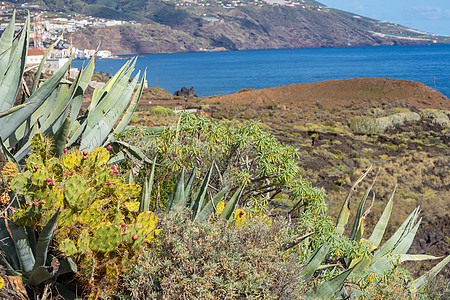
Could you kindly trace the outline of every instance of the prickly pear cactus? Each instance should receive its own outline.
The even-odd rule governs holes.
[[[79,175],[73,175],[66,180],[65,184],[64,193],[65,199],[70,207],[71,208],[75,210],[82,207],[80,207],[82,203],[79,203],[79,199],[87,189],[88,185],[85,179]]]
[[[107,253],[108,252],[112,252],[117,249],[122,242],[122,234],[120,230],[116,226],[112,224],[104,224],[103,226],[94,232],[92,239],[90,243],[91,249],[95,251],[99,251]]]
[[[26,162],[27,170],[11,180],[11,189],[22,195],[20,206],[11,217],[18,225],[43,226],[59,207],[60,215],[57,222],[58,229],[55,235],[56,249],[61,257],[72,257],[76,259],[80,278],[94,294],[98,291],[108,291],[118,284],[118,279],[136,257],[143,245],[152,241],[155,237],[155,231],[157,222],[156,215],[150,212],[139,213],[139,202],[141,198],[141,186],[134,184],[129,184],[118,174],[117,167],[107,165],[111,154],[104,148],[97,148],[89,153],[76,150],[65,150],[63,156],[56,158],[51,156],[51,142],[40,134],[32,138],[33,152]],[[98,282],[103,282],[101,289]]]

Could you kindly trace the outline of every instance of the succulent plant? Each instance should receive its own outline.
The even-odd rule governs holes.
[[[64,79],[71,62],[72,58],[59,70],[39,86],[39,81],[45,61],[52,48],[48,49],[37,71],[33,86],[30,90],[30,94],[18,95],[22,83],[28,46],[30,17],[26,19],[24,27],[17,36],[14,36],[15,14],[0,38],[0,51],[2,55],[0,62],[0,92],[3,96],[0,100],[0,142],[2,146],[2,150],[9,160],[16,162],[22,160],[31,150],[31,137],[40,132],[53,137],[52,146],[52,151],[55,156],[63,155],[65,149],[78,141],[80,149],[90,152],[95,148],[113,142],[117,134],[124,130],[137,106],[142,92],[145,80],[145,72],[138,86],[139,72],[129,84],[136,60],[129,60],[110,81],[101,89],[96,89],[89,108],[82,116],[78,117],[83,99],[83,95],[93,74],[95,59],[91,60],[86,68],[82,69],[73,82]],[[14,107],[15,100],[18,96],[22,96],[22,103]]]

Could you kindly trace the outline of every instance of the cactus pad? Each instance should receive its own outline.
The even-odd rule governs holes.
[[[70,256],[74,255],[79,252],[78,251],[74,243],[69,239],[65,239],[60,243],[59,248],[60,254],[63,256]]]
[[[115,226],[111,224],[106,224],[94,232],[93,237],[90,243],[92,250],[104,252],[111,252],[115,250],[122,242],[122,234],[120,230]]]
[[[78,202],[78,200],[85,192],[87,188],[87,183],[85,179],[78,175],[75,175],[71,177],[65,182],[65,188],[64,192],[65,198],[70,207],[74,209],[75,208],[79,208],[80,206]]]

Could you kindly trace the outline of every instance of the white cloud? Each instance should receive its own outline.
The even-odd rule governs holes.
[[[411,17],[420,19],[425,20],[437,20],[450,19],[450,9],[443,9],[439,7],[427,6],[415,6],[410,9],[410,13]]]

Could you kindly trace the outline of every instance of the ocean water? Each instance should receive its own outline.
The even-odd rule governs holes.
[[[375,77],[411,80],[421,82],[432,88],[436,89],[450,98],[450,45],[430,45],[428,46],[403,46],[307,49],[261,50],[224,52],[179,53],[165,54],[147,54],[137,60],[137,69],[143,70],[147,69],[148,85],[161,87],[172,93],[184,86],[189,88],[193,85],[198,96],[207,96],[234,93],[243,88],[264,88],[282,85],[337,79],[364,78]],[[126,62],[122,58],[111,60],[97,60],[96,65],[96,71],[101,71],[113,74]],[[74,61],[73,66],[80,68],[84,61]]]

